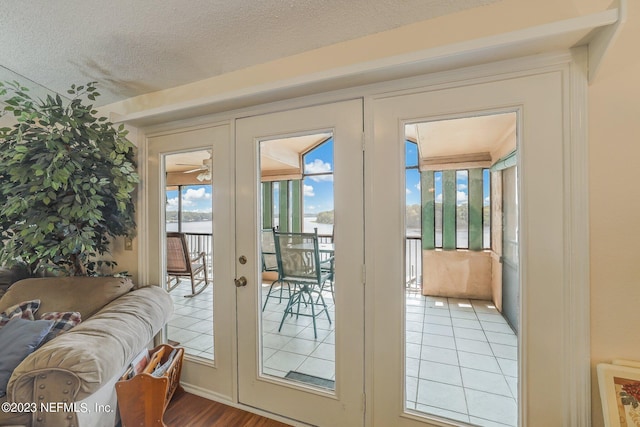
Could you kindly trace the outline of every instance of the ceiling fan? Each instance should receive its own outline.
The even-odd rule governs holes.
[[[195,177],[199,181],[207,181],[211,180],[212,155],[211,151],[208,151],[209,157],[202,160],[202,165],[194,169],[188,170],[182,173],[188,174],[200,171],[203,171]],[[186,164],[181,164],[184,165]],[[196,165],[191,165],[194,166]]]

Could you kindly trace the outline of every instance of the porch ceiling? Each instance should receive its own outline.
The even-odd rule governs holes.
[[[494,162],[516,148],[516,124],[517,116],[515,112],[501,114],[483,115],[445,120],[439,120],[406,125],[405,130],[406,138],[417,143],[421,164],[453,163],[458,158],[469,160],[471,155],[478,161],[487,161]]]

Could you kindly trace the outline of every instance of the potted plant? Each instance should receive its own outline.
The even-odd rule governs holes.
[[[117,128],[104,117],[97,117],[92,105],[86,105],[86,99],[94,101],[98,95],[95,82],[80,86],[72,85],[68,91],[71,100],[64,100],[58,95],[35,100],[28,93],[28,89],[15,82],[0,82],[0,96],[5,105],[0,114],[13,114],[16,120],[14,126],[0,128],[0,265],[10,266],[24,262],[32,276],[47,271],[70,275],[97,275],[102,266],[111,267],[116,263],[98,258],[108,253],[112,239],[118,236],[133,237],[135,230],[133,193],[139,180],[136,170],[134,146],[126,137],[127,133],[122,124]]]

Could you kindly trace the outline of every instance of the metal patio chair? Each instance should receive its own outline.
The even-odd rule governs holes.
[[[331,273],[321,267],[317,231],[312,233],[274,232],[275,245],[279,272],[281,281],[293,285],[293,289],[282,318],[278,331],[280,331],[288,315],[312,317],[314,337],[317,338],[316,318],[324,312],[331,325],[331,319],[324,298],[321,291],[326,281],[331,277]],[[301,313],[301,305],[304,305],[304,309]]]

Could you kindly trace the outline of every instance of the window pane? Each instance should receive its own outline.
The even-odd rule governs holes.
[[[443,240],[442,229],[443,231],[443,203],[442,205],[443,194],[442,171],[434,172],[435,190],[435,244],[436,248],[442,248]]]
[[[456,248],[468,248],[468,212],[469,208],[468,203],[468,171],[456,170]]]
[[[491,197],[490,174],[489,169],[483,169],[483,249],[490,249],[491,245],[491,234],[490,230],[491,226]]]
[[[418,151],[417,144],[413,142],[409,141],[405,141],[405,162],[407,168],[412,167],[418,167]]]
[[[303,213],[304,217],[303,232],[313,232],[316,227],[319,235],[328,237],[333,236],[334,220],[334,209],[333,202],[334,198],[333,153],[333,138],[330,138],[325,142],[303,155],[304,168],[303,189]]]

